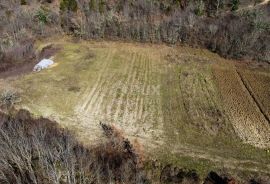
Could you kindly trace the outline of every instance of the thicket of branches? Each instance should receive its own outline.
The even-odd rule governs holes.
[[[87,148],[79,144],[71,133],[66,130],[59,128],[57,124],[46,119],[35,120],[31,118],[28,112],[21,110],[15,117],[1,114],[0,135],[0,184],[13,184],[17,183],[26,184],[36,184],[41,183],[45,184],[62,183],[78,184],[105,183],[146,183],[146,179],[142,171],[140,160],[133,147],[127,139],[125,139],[112,128],[109,126],[102,124],[106,140],[91,148]]]

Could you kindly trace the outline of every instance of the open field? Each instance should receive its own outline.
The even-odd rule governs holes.
[[[40,49],[51,42],[60,49],[54,57],[57,65],[47,70],[12,79],[1,80],[1,88],[17,89],[23,99],[18,106],[28,109],[37,116],[41,115],[55,120],[64,126],[74,131],[75,135],[85,144],[93,144],[102,135],[99,126],[100,121],[112,124],[123,132],[130,140],[139,142],[143,147],[146,153],[166,162],[173,162],[181,166],[196,169],[201,173],[205,173],[212,169],[235,170],[248,173],[259,172],[270,174],[270,156],[267,151],[270,147],[270,125],[264,114],[269,115],[269,99],[270,94],[269,75],[268,71],[263,71],[250,73],[244,69],[239,72],[231,61],[227,61],[214,54],[204,50],[185,47],[170,47],[163,45],[158,45],[112,42],[91,42],[81,41],[76,43],[66,38],[42,41],[36,45]]]

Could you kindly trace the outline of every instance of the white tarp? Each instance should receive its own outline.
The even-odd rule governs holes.
[[[36,71],[37,72],[47,68],[52,65],[55,64],[53,63],[55,62],[50,59],[43,59],[36,65],[35,66],[33,70],[34,71]]]

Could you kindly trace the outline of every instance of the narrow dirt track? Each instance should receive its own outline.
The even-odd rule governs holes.
[[[264,169],[259,168],[261,165],[261,163],[250,160],[242,160],[231,158],[227,158],[211,154],[208,153],[207,150],[202,151],[201,149],[192,148],[192,146],[182,145],[180,145],[172,151],[176,153],[184,156],[191,157],[195,159],[203,159],[211,161],[214,163],[218,163],[222,165],[225,168],[229,169],[246,171],[257,172],[268,174],[270,173],[270,164],[266,164],[264,168]]]

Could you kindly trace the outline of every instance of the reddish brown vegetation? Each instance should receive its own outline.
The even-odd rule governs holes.
[[[123,183],[139,183],[146,180],[143,174],[143,170],[139,165],[139,158],[129,141],[121,136],[109,126],[102,124],[102,127],[107,138],[105,142],[91,148],[86,148],[76,141],[72,134],[66,130],[58,127],[56,123],[44,118],[38,119],[33,119],[27,111],[22,110],[14,115],[10,115],[0,114],[1,125],[0,138],[1,142],[0,147],[0,183],[52,183],[70,181],[67,183],[108,183],[112,182]]]
[[[4,78],[10,76],[12,76],[24,73],[31,71],[35,63],[35,57],[36,59],[34,48],[34,41],[30,39],[27,40],[21,41],[21,42],[17,44],[17,46],[10,48],[6,50],[2,53],[2,57],[0,59],[0,78]]]

